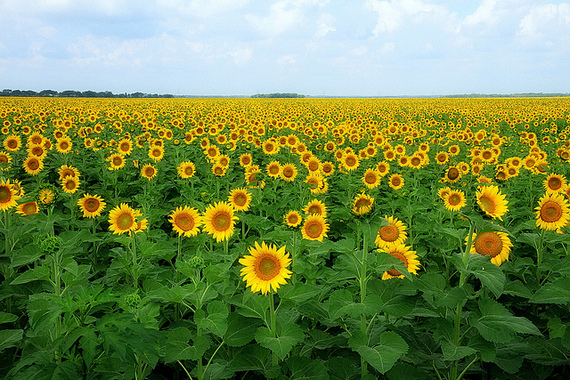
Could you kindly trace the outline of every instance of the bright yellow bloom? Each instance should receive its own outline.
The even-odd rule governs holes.
[[[261,246],[255,241],[255,246],[249,248],[249,254],[240,259],[239,263],[245,266],[240,272],[247,287],[251,287],[252,292],[260,292],[264,295],[270,292],[275,291],[282,285],[287,283],[287,279],[291,277],[292,272],[286,268],[292,263],[289,254],[285,252],[285,247],[278,248],[274,245],[267,245],[263,241]]]

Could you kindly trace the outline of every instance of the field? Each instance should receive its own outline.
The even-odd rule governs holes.
[[[566,179],[570,161],[570,98],[439,99],[108,99],[4,98],[0,100],[0,280],[0,373],[11,379],[379,379],[564,379],[570,377],[570,259],[568,230],[570,188]]]

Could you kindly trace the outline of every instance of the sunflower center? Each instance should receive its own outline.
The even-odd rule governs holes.
[[[393,225],[390,224],[390,225],[382,227],[379,231],[379,235],[381,239],[388,242],[392,242],[397,240],[399,236],[399,231],[397,227]]]
[[[357,209],[366,208],[364,207],[369,207],[371,204],[369,200],[364,198],[362,198],[357,200],[354,206]]]
[[[255,265],[255,272],[257,276],[261,279],[265,281],[271,280],[279,274],[281,267],[280,263],[277,257],[269,254],[264,254],[257,258]]]
[[[234,198],[234,203],[238,206],[245,206],[247,202],[247,198],[245,194],[239,193]]]
[[[178,227],[184,231],[188,231],[194,228],[195,222],[194,224],[194,219],[189,216],[190,215],[183,214],[181,215],[177,215],[175,219],[175,223]]]
[[[100,202],[95,198],[90,198],[85,201],[84,206],[85,210],[86,210],[89,212],[94,212],[98,210],[99,208]]]
[[[376,178],[375,174],[371,173],[370,172],[365,178],[366,183],[370,184],[374,184],[376,182]]]
[[[406,265],[406,268],[408,266],[408,262],[407,259],[404,254],[403,254],[399,252],[390,252],[390,255],[397,258],[401,261]],[[392,269],[387,272],[392,276],[400,276],[401,274],[400,272],[394,269]]]
[[[12,198],[12,193],[10,189],[6,186],[2,186],[1,188],[0,186],[0,203],[5,203],[9,202]]]
[[[308,213],[311,214],[321,214],[321,210],[319,206],[315,205],[311,205],[308,209]]]
[[[350,156],[346,158],[346,165],[349,166],[354,166],[356,163],[356,159],[354,157]]]
[[[459,170],[455,168],[450,168],[447,173],[447,175],[448,179],[453,180],[457,179],[459,176]]]
[[[0,162],[1,164],[5,164],[8,163],[8,157],[4,155],[0,155]]]
[[[214,227],[219,231],[224,231],[228,229],[229,228],[231,219],[230,219],[229,215],[228,215],[224,213],[221,213],[214,216],[213,221]]]
[[[123,213],[117,217],[116,222],[116,223],[120,230],[124,231],[132,228],[134,224],[134,220],[131,214],[129,213]]]
[[[297,223],[299,219],[297,215],[295,214],[293,214],[288,216],[288,223],[291,224],[295,224]]]
[[[559,221],[562,216],[562,209],[559,203],[549,200],[543,204],[540,210],[540,216],[542,220],[549,223]]]
[[[548,182],[548,187],[552,190],[558,190],[562,187],[562,183],[560,179],[555,177],[553,178],[551,178]]]
[[[16,140],[9,140],[7,144],[10,148],[13,148],[11,149],[17,148],[18,144]]]
[[[193,170],[192,167],[188,166],[184,169],[184,173],[189,176],[191,176],[193,174]]]
[[[399,186],[401,182],[400,178],[396,177],[391,180],[393,181],[391,181],[393,186]]]
[[[323,226],[319,223],[318,222],[314,222],[309,224],[306,228],[306,231],[307,235],[311,238],[316,238],[320,236],[323,230]]]
[[[71,180],[70,180],[66,182],[65,186],[68,190],[72,190],[75,189],[76,185],[75,181]]]
[[[285,168],[283,171],[283,175],[288,178],[292,177],[293,175],[293,170],[290,168]]]
[[[33,214],[37,212],[37,207],[35,202],[29,202],[25,204],[22,210],[25,215],[29,215]]]
[[[112,165],[118,166],[122,164],[122,158],[120,157],[114,157],[112,163],[114,164]]]
[[[61,142],[60,145],[60,149],[62,150],[66,150],[69,146],[67,142]]]
[[[483,211],[492,213],[495,207],[494,203],[490,198],[486,197],[481,197],[479,200],[481,208],[483,209]]]
[[[448,197],[448,201],[450,205],[455,206],[459,205],[461,202],[461,196],[457,194],[452,194]]]
[[[490,231],[481,234],[476,237],[474,244],[476,252],[482,255],[487,255],[493,258],[500,254],[503,247],[503,243],[499,235],[494,232]]]
[[[35,170],[39,168],[39,162],[37,160],[33,159],[28,162],[28,168],[32,170]]]

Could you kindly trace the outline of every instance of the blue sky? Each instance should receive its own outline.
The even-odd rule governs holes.
[[[570,3],[554,1],[510,0],[349,0],[122,0],[0,0],[0,88],[41,91],[45,89],[62,90],[164,93],[195,95],[246,95],[275,92],[294,92],[314,96],[410,96],[479,93],[570,92]]]

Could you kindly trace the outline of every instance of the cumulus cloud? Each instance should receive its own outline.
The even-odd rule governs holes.
[[[533,7],[529,13],[521,19],[519,26],[519,31],[522,36],[529,38],[539,38],[544,37],[547,33],[551,35],[565,31],[567,35],[570,31],[570,4],[566,3],[559,4],[549,4]]]
[[[331,25],[335,22],[335,18],[332,14],[328,13],[322,13],[317,22],[317,30],[315,34],[316,37],[322,37],[326,36],[329,32],[333,32],[337,29]]]

